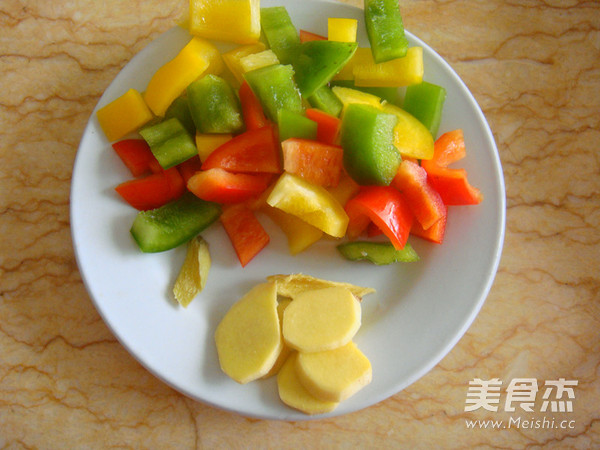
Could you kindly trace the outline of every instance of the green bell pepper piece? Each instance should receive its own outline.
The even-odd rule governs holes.
[[[401,100],[398,87],[370,87],[356,86],[353,80],[332,80],[330,83],[330,87],[339,86],[357,90],[374,95],[379,98],[388,102],[399,106]]]
[[[364,8],[365,24],[374,60],[376,64],[405,56],[408,49],[409,43],[405,35],[402,17],[399,9],[398,0],[364,0]]]
[[[289,138],[301,138],[305,139],[316,140],[317,134],[317,123],[304,115],[296,112],[289,111],[285,109],[278,110],[278,121],[279,139],[282,142]]]
[[[197,129],[200,133],[207,134],[216,134],[220,133],[225,134],[241,132],[244,127],[243,117],[239,100],[236,94],[227,81],[220,77],[212,74],[209,74],[191,83],[186,90],[188,98],[191,114]]]
[[[294,71],[292,65],[286,65],[276,64],[253,70],[244,74],[246,80],[254,93],[258,98],[268,118],[273,122],[277,122],[279,110],[286,109],[292,112],[302,113],[304,110],[302,99],[299,91],[294,80]]]
[[[302,43],[298,53],[293,62],[297,84],[302,94],[307,98],[311,96],[321,87],[326,85],[341,69],[352,57],[358,47],[357,42],[342,42],[322,40],[315,40]]]
[[[436,138],[441,120],[443,107],[446,96],[446,91],[443,87],[423,81],[422,83],[408,86],[404,98],[403,109],[411,114],[421,121],[429,130],[434,138]]]
[[[340,244],[336,247],[339,251],[346,259],[354,261],[363,260],[367,260],[377,265],[386,265],[398,262],[415,262],[420,260],[419,256],[408,242],[401,250],[395,249],[392,243],[385,242],[353,241]]]
[[[186,95],[182,95],[174,100],[171,105],[167,109],[164,118],[167,119],[173,118],[177,118],[180,122],[186,129],[190,135],[194,136],[196,132],[196,128],[189,108],[189,103]]]
[[[266,39],[270,48],[276,55],[282,64],[290,64],[293,60],[297,52],[297,48],[300,44],[299,33],[293,24],[289,15],[285,7],[281,6],[261,8],[260,13],[262,32]]]
[[[344,165],[347,172],[359,185],[389,185],[396,174],[401,161],[400,154],[393,144],[394,129],[398,117],[383,112],[374,106],[364,104],[350,103],[343,114],[340,134]]]
[[[308,102],[312,107],[323,111],[336,117],[338,117],[343,108],[343,104],[339,98],[335,95],[329,86],[325,85],[315,91],[314,94],[307,98]]]
[[[220,217],[221,208],[218,204],[200,199],[188,191],[177,199],[153,210],[142,211],[137,214],[130,231],[141,250],[146,253],[152,253],[166,251],[185,243],[196,236]]]
[[[140,132],[141,136],[145,139],[154,155],[163,169],[167,169],[183,162],[197,154],[197,150],[193,139],[178,119],[172,118],[144,128]]]

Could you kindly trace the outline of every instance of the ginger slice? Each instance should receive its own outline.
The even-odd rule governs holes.
[[[174,285],[173,290],[174,297],[183,307],[187,307],[199,292],[201,292],[205,286],[211,265],[211,260],[208,245],[201,236],[197,236],[188,242],[187,247],[186,256]]]
[[[372,369],[369,360],[352,341],[347,344],[333,350],[311,353],[299,353],[296,365],[296,371],[299,380],[309,393],[322,400],[340,402],[348,398],[371,382],[372,376]]]
[[[330,287],[344,287],[351,291],[354,295],[360,299],[367,295],[375,292],[375,289],[371,288],[358,286],[348,283],[332,281],[321,279],[300,273],[286,275],[280,274],[268,276],[266,280],[277,282],[277,293],[282,296],[294,298],[298,295],[306,291]]]
[[[333,411],[339,403],[320,400],[309,393],[303,386],[298,379],[296,371],[296,365],[297,353],[293,352],[287,359],[278,374],[277,381],[279,396],[283,403],[293,408],[310,415],[327,413]]]

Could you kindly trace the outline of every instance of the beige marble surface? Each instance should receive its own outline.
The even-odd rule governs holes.
[[[0,448],[194,448],[291,447],[429,448],[444,447],[519,448],[598,448],[600,444],[600,123],[600,3],[594,0],[400,1],[406,26],[446,58],[471,89],[487,117],[496,138],[504,170],[507,193],[507,225],[505,246],[498,275],[483,309],[463,339],[431,372],[402,392],[370,408],[335,419],[298,423],[252,420],[192,401],[161,383],[138,364],[115,339],[97,313],[84,288],[75,262],[69,227],[69,185],[76,150],[86,122],[100,95],[120,69],[155,36],[174,25],[188,6],[184,0],[51,0],[2,0],[0,10]],[[496,378],[507,380],[521,378],[578,380],[572,413],[545,414],[550,419],[570,421],[567,428],[468,429],[465,420],[543,418],[539,413],[464,411],[469,380]]]

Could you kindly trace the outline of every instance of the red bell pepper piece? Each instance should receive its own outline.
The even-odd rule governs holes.
[[[447,220],[447,214],[431,226],[426,230],[425,230],[417,220],[414,221],[411,229],[410,234],[427,240],[436,243],[441,244],[444,238]]]
[[[358,194],[347,202],[345,209],[349,217],[349,222],[347,233],[350,238],[358,237],[369,225],[370,221],[374,222],[390,240],[396,249],[402,249],[407,241],[413,221],[413,215],[404,196],[397,190],[390,186],[374,186],[362,186]]]
[[[317,40],[327,40],[327,38],[321,35],[307,31],[307,30],[300,29],[299,32],[299,38],[301,43],[306,42]]]
[[[334,187],[338,185],[343,165],[343,151],[341,147],[326,144],[312,140],[297,138],[290,138],[282,142],[283,158],[285,171],[299,176],[314,184],[326,187]]]
[[[483,194],[476,188],[470,185],[467,179],[467,173],[465,169],[453,169],[445,167],[449,164],[463,158],[466,152],[462,130],[454,130],[456,131],[445,133],[436,140],[434,148],[434,156],[432,160],[422,160],[421,165],[428,174],[428,180],[433,187],[440,195],[445,205],[470,205],[479,204],[483,199]]]
[[[476,188],[470,185],[467,179],[467,172],[463,169],[453,169],[445,168],[434,165],[423,166],[428,174],[428,179],[433,187],[440,195],[445,205],[473,205],[481,203],[483,199],[483,194]]]
[[[198,197],[204,200],[225,204],[243,202],[261,193],[267,188],[269,183],[272,178],[270,174],[254,174],[232,173],[219,168],[198,171],[187,181],[187,188]]]
[[[137,177],[145,174],[151,171],[155,173],[162,171],[158,162],[151,151],[149,146],[145,140],[141,139],[125,139],[112,144],[112,147],[123,162],[129,169],[134,177]]]
[[[247,82],[244,80],[239,89],[239,95],[244,122],[247,130],[252,130],[264,127],[269,123],[264,113],[263,109],[259,100],[254,93]]]
[[[225,207],[221,215],[220,219],[233,245],[235,251],[243,268],[269,243],[270,239],[268,235],[258,220],[253,212],[247,205],[241,203]]]
[[[215,168],[220,168],[231,172],[252,173],[281,173],[281,163],[279,142],[272,125],[268,125],[261,128],[247,131],[236,136],[219,147],[212,152],[203,163],[202,168],[204,170]]]
[[[128,203],[135,208],[139,210],[147,210],[157,208],[182,195],[185,191],[185,184],[177,169],[173,168],[156,173],[145,177],[127,181],[118,185],[115,189],[120,196]]]
[[[196,172],[201,171],[202,163],[199,156],[195,156],[179,164],[177,167],[183,179],[186,185],[188,181]]]
[[[332,115],[326,113],[318,109],[312,108],[306,109],[306,116],[317,123],[317,140],[326,144],[335,145],[337,144],[341,125],[341,119]]]
[[[466,150],[462,128],[456,130],[450,131],[443,134],[437,139],[434,145],[434,155],[431,161],[439,166],[446,167],[450,164],[459,160],[466,156]]]
[[[390,184],[404,194],[415,217],[424,230],[429,228],[447,214],[447,209],[440,195],[431,185],[428,181],[427,172],[417,164],[407,160],[403,160],[396,175]]]

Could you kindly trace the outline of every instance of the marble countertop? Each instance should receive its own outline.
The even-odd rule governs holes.
[[[400,393],[365,410],[331,419],[295,423],[249,419],[193,401],[163,384],[134,360],[112,335],[92,304],[77,268],[70,233],[69,208],[70,179],[78,145],[88,118],[102,93],[123,66],[156,36],[176,24],[187,8],[186,0],[68,1],[5,0],[0,9],[0,448],[98,448],[293,447],[428,448],[444,447],[521,448],[525,447],[598,448],[600,442],[600,2],[563,0],[468,1],[400,0],[405,26],[441,54],[466,82],[486,116],[496,139],[504,171],[507,195],[506,239],[498,274],[481,312],[460,342],[432,371]],[[533,413],[519,407],[513,412],[502,403],[498,411],[465,410],[469,381],[497,379],[519,383],[534,380],[540,385]],[[539,412],[549,382],[562,380],[562,396],[549,392],[546,413]],[[491,418],[512,426],[498,430],[470,422]],[[551,411],[558,403],[573,411]]]

